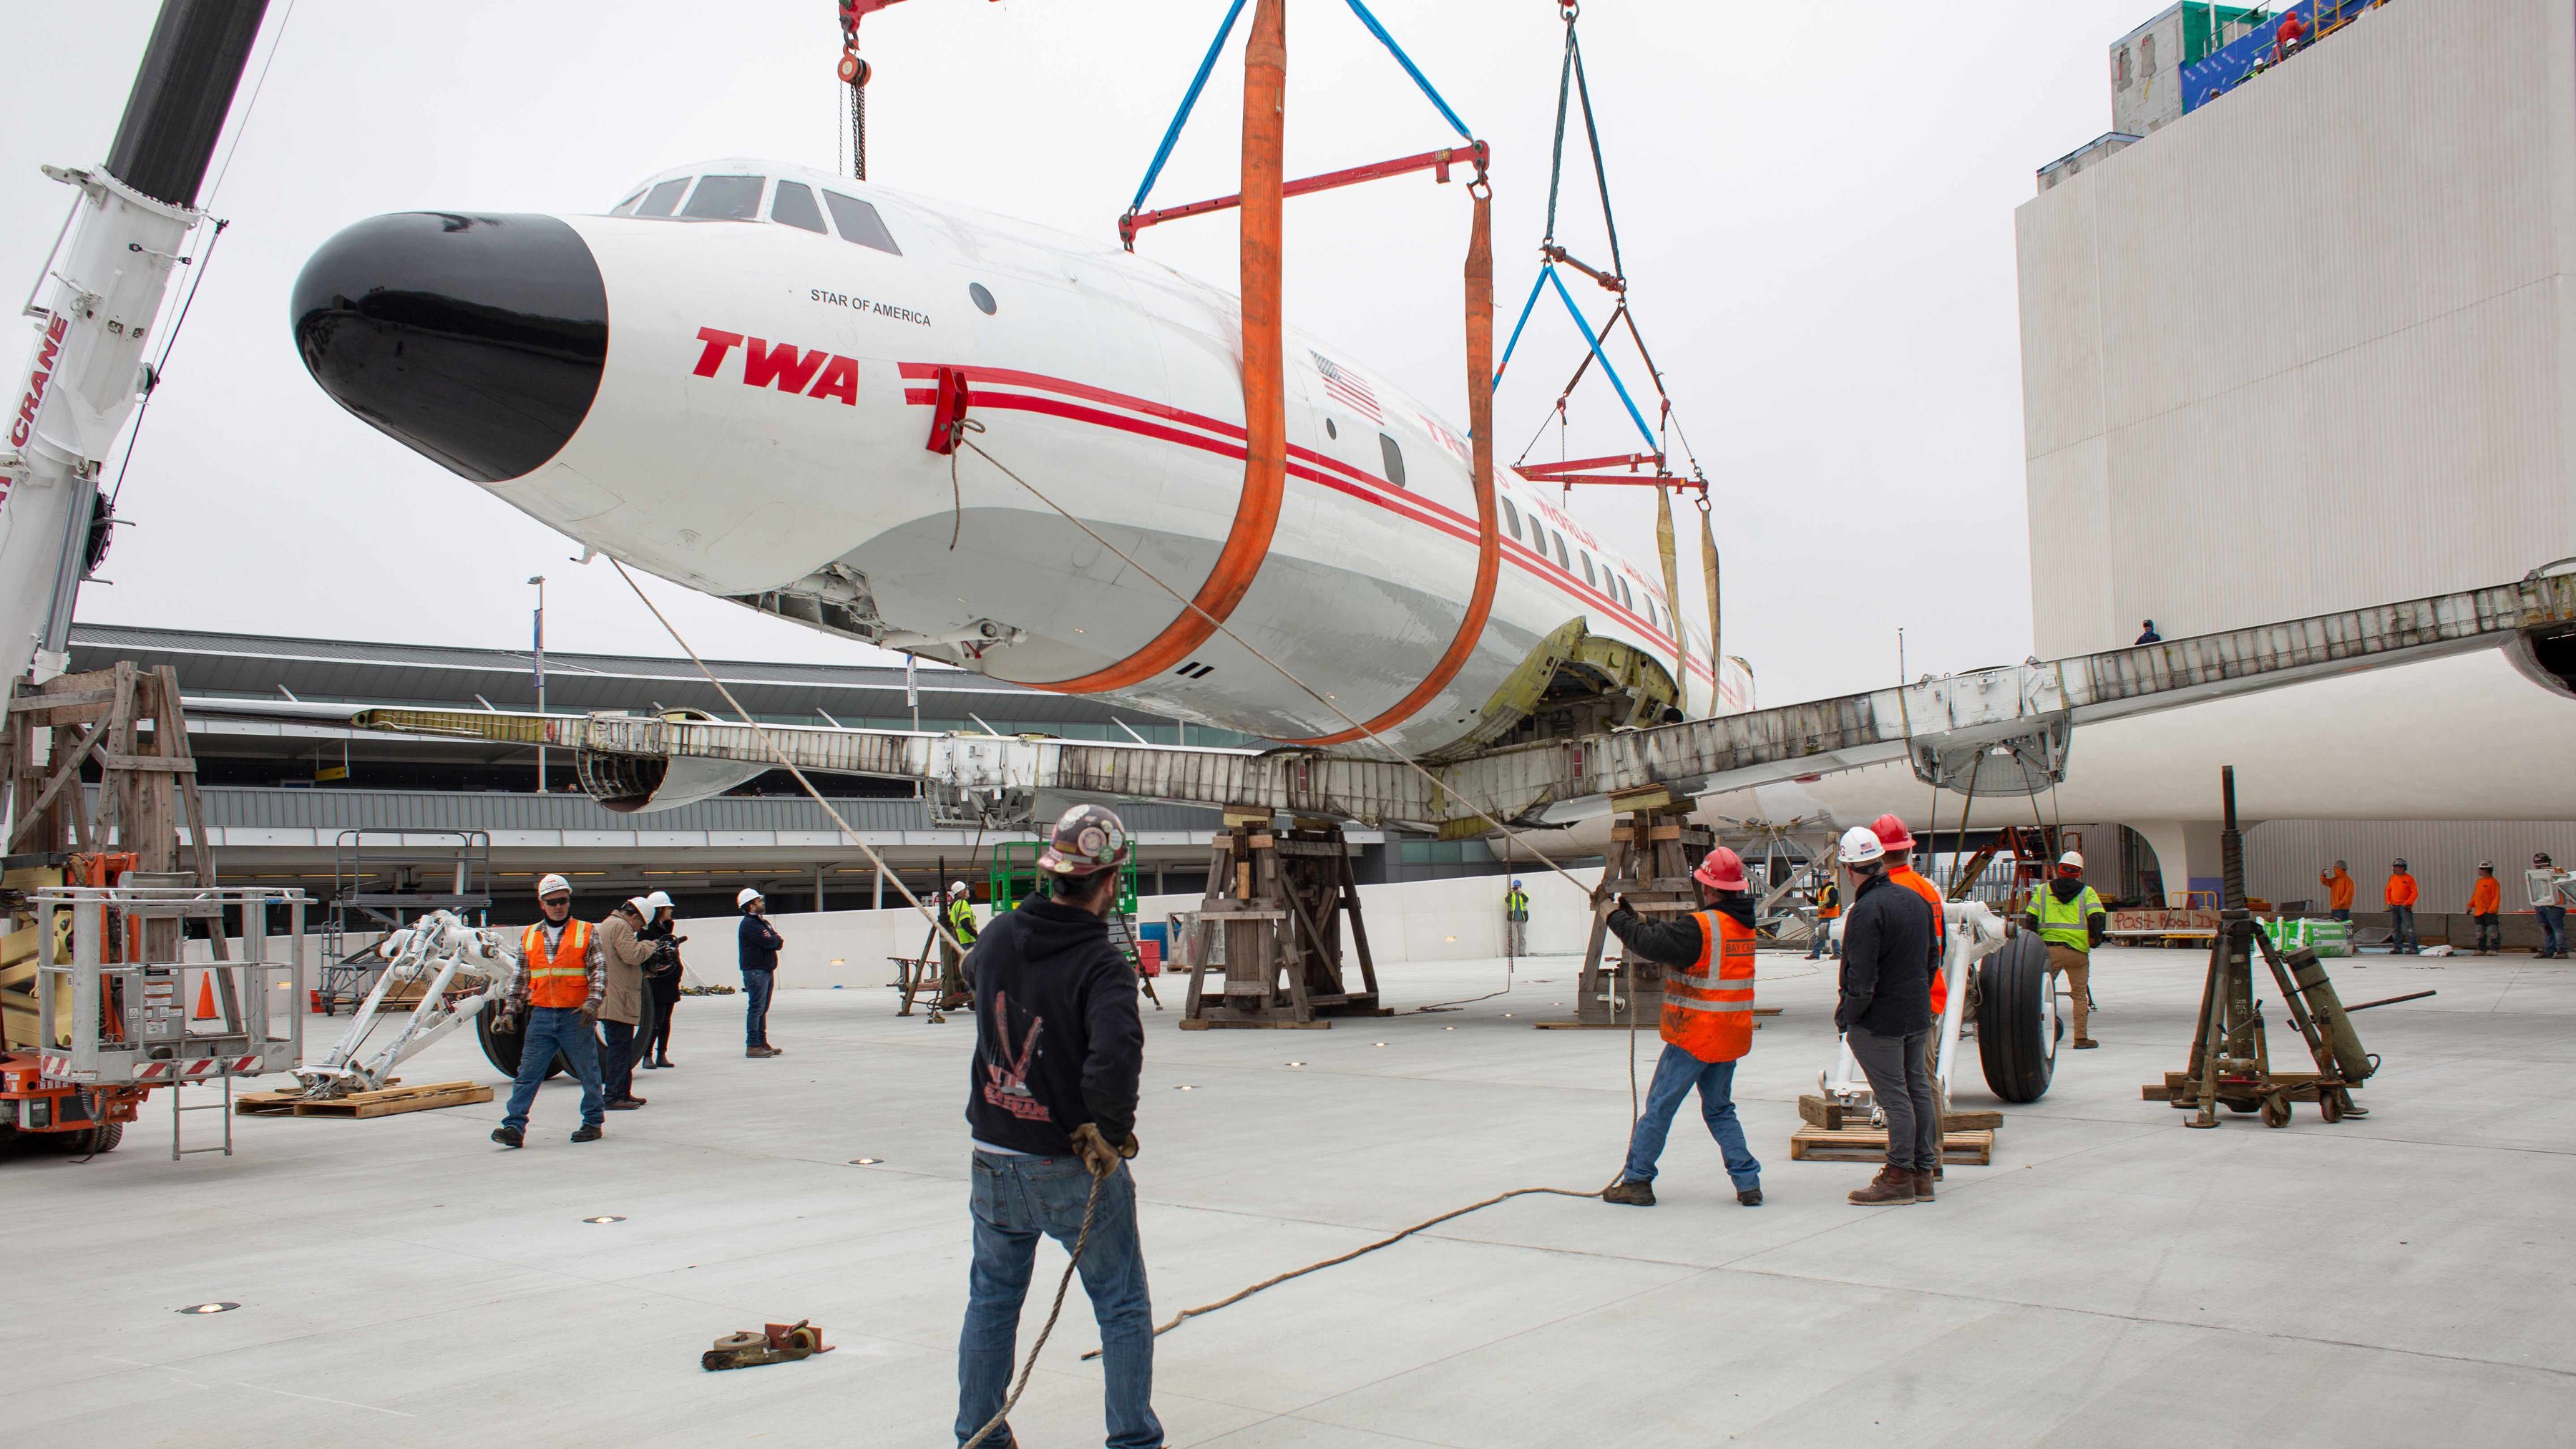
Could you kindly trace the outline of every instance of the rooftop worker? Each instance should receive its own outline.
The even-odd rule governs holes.
[[[2296,9],[2292,8],[2285,13],[2276,32],[2277,50],[2275,60],[2285,59],[2303,49],[2307,27]]]
[[[2527,891],[2544,935],[2544,943],[2537,959],[2565,959],[2569,955],[2565,927],[2568,906],[2576,896],[2576,875],[2558,870],[2549,853],[2534,853],[2531,870],[2526,875]]]
[[[640,936],[656,945],[655,953],[643,970],[648,994],[647,1013],[639,1035],[638,1058],[647,1069],[669,1069],[675,1067],[668,1054],[674,1015],[686,971],[677,947],[688,938],[676,934],[676,907],[670,895],[658,889],[643,899],[647,910],[647,924]]]
[[[2162,636],[2157,630],[2153,619],[2148,619],[2142,622],[2142,632],[2134,642],[2133,647],[2162,642]]]
[[[746,999],[746,1057],[771,1058],[783,1053],[769,1044],[766,1034],[766,1020],[774,988],[775,967],[784,940],[766,918],[765,898],[755,889],[747,887],[737,894],[737,905],[743,916],[738,933],[738,957]]]
[[[608,1110],[631,1110],[648,1104],[632,1092],[637,1024],[651,1008],[642,967],[654,957],[656,947],[639,936],[651,911],[641,897],[625,901],[596,928],[606,979],[597,1025],[603,1042],[601,1067]]]
[[[970,1073],[972,1260],[959,1360],[958,1440],[967,1441],[1002,1409],[1014,1363],[1016,1333],[1041,1233],[1071,1249],[1081,1232],[1088,1198],[1099,1194],[1078,1264],[1101,1334],[1108,1436],[1111,1449],[1157,1449],[1163,1430],[1151,1407],[1153,1325],[1130,1172],[1144,1041],[1134,971],[1110,940],[1105,917],[1115,902],[1132,841],[1118,816],[1102,806],[1083,804],[1062,815],[1036,865],[1049,893],[997,917],[972,957],[977,1043]],[[1016,1442],[1006,1424],[984,1443],[1004,1449]]]
[[[1831,925],[1841,914],[1841,896],[1839,884],[1829,873],[1814,895],[1815,925],[1808,960],[1816,960],[1830,952],[1838,956],[1838,950],[1831,941]]]
[[[2473,955],[2489,955],[2501,952],[2501,885],[2495,877],[2493,862],[2484,860],[2478,867],[2479,874],[2472,888],[2465,912],[2473,918],[2477,927],[2477,945]]]
[[[1841,862],[1852,873],[1854,889],[1845,924],[1836,1021],[1888,1124],[1886,1163],[1872,1183],[1848,1195],[1857,1205],[1900,1205],[1932,1200],[1942,1144],[1942,1123],[1925,1058],[1931,1023],[1929,988],[1935,937],[1931,908],[1920,896],[1889,879],[1884,846],[1872,828],[1856,826],[1845,832],[1840,845]]]
[[[943,916],[949,930],[940,940],[943,994],[937,1006],[943,1010],[958,1008],[969,1004],[970,994],[962,967],[963,953],[976,945],[978,934],[969,885],[963,879],[951,882],[946,893]]]
[[[1520,879],[1512,879],[1504,900],[1506,920],[1505,944],[1507,957],[1517,958],[1527,954],[1526,936],[1529,917],[1529,899]]]
[[[1663,1000],[1658,1031],[1664,1045],[1633,1129],[1622,1177],[1602,1194],[1608,1204],[1654,1206],[1652,1185],[1672,1121],[1684,1099],[1696,1088],[1704,1119],[1720,1150],[1740,1205],[1761,1205],[1760,1164],[1750,1149],[1730,1095],[1735,1063],[1749,1053],[1752,1038],[1756,941],[1753,904],[1744,867],[1735,851],[1722,847],[1710,851],[1693,874],[1704,909],[1669,920],[1646,920],[1621,895],[1606,924],[1630,951],[1663,967]]]
[[[572,893],[566,877],[547,873],[536,885],[543,918],[525,929],[519,941],[518,959],[497,1023],[524,1024],[519,1063],[502,1124],[493,1131],[491,1139],[509,1148],[522,1148],[530,1106],[556,1055],[561,1054],[582,1084],[582,1124],[569,1139],[577,1144],[601,1139],[605,1111],[594,1026],[604,991],[603,955],[590,925],[571,918]]]
[[[2348,871],[2347,861],[2338,859],[2330,871],[2320,873],[2319,882],[2328,889],[2328,902],[2332,918],[2338,921],[2350,922],[2351,909],[2356,893],[2356,886]]]
[[[2060,857],[2055,877],[2042,889],[2033,892],[2023,918],[2025,926],[2038,934],[2047,945],[2051,977],[2063,972],[2072,1003],[2076,1049],[2092,1049],[2099,1044],[2088,1035],[2090,951],[2100,945],[2107,931],[2107,912],[2096,892],[2084,881],[2082,855],[2069,850]]]
[[[1910,865],[1910,853],[1917,845],[1900,816],[1890,813],[1881,815],[1870,827],[1886,852],[1885,862],[1888,878],[1923,898],[1931,906],[1935,943],[1929,998],[1931,1012],[1936,1021],[1946,1012],[1947,988],[1945,965],[1947,942],[1945,902],[1941,891]]]
[[[2409,871],[2407,861],[2400,857],[2392,862],[2391,873],[2383,889],[2383,897],[2390,916],[2392,954],[2420,954],[2420,944],[2416,932],[2415,909],[2420,896],[2419,884]]]

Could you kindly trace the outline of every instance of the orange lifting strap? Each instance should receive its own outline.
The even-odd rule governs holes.
[[[1144,226],[1239,205],[1241,212],[1239,276],[1246,434],[1245,480],[1236,516],[1220,555],[1191,602],[1151,642],[1121,661],[1083,676],[1033,686],[1069,694],[1125,688],[1161,673],[1193,654],[1239,607],[1269,554],[1284,494],[1286,438],[1282,255],[1284,197],[1430,168],[1446,183],[1451,164],[1474,164],[1472,230],[1465,272],[1467,354],[1474,494],[1478,513],[1478,560],[1470,598],[1449,646],[1421,683],[1362,727],[1295,743],[1339,744],[1400,723],[1426,706],[1461,670],[1483,634],[1499,575],[1500,548],[1492,447],[1493,292],[1487,148],[1482,141],[1288,183],[1284,180],[1285,0],[1258,0],[1246,49],[1240,196],[1145,213],[1140,208],[1207,74],[1204,64],[1139,194],[1119,226],[1129,246]],[[1463,137],[1466,130],[1362,4],[1351,7],[1404,66]],[[1243,3],[1237,0],[1217,38],[1221,47]]]

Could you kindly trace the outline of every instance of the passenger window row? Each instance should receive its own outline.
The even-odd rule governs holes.
[[[759,220],[765,176],[710,175],[668,179],[628,198],[610,211],[612,215],[659,218],[678,217],[719,220]],[[770,220],[817,234],[830,234],[823,217],[826,208],[842,240],[900,256],[901,249],[871,203],[826,189],[818,208],[813,189],[800,182],[779,180],[770,209]]]
[[[1534,514],[1528,517],[1525,534],[1523,517],[1507,495],[1497,494],[1505,530],[1513,540],[1524,542],[1544,559],[1552,546],[1558,566],[1572,574],[1565,542],[1561,534],[1552,535]],[[1624,577],[1604,564],[1597,569],[1588,552],[1577,550],[1586,582],[1614,598],[1633,613],[1642,613],[1658,630],[1666,627],[1651,596],[1641,602]]]

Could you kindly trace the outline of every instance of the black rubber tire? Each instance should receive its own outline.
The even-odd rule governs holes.
[[[478,1038],[488,1061],[506,1077],[515,1079],[521,1061],[523,1036],[521,1032],[502,1032],[494,1029],[494,1014],[490,1008],[476,1014],[475,1020]],[[570,1071],[569,1064],[559,1051],[548,1067],[546,1077],[550,1079]]]
[[[2285,1096],[2276,1093],[2263,1098],[2261,1109],[2261,1119],[2266,1127],[2276,1129],[2288,1127],[2292,1116],[2292,1106]]]
[[[2023,931],[2008,938],[2002,948],[1979,963],[1978,1038],[1982,1069],[1991,1090],[2004,1101],[2017,1104],[2036,1101],[2045,1094],[2052,1080],[2056,1043],[2046,1035],[2045,997],[2052,989],[2045,943],[2036,935]]]
[[[2340,1089],[2327,1089],[2320,1092],[2318,1099],[2319,1114],[2325,1123],[2332,1124],[2339,1122],[2344,1116],[2345,1100]]]

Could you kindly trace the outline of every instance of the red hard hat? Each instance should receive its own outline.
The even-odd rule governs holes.
[[[1870,827],[1885,849],[1891,852],[1900,851],[1910,851],[1916,844],[1902,818],[1892,812],[1879,816]]]
[[[1745,891],[1749,886],[1741,859],[1732,849],[1719,847],[1709,852],[1694,873],[1694,879],[1714,889],[1724,891]]]

